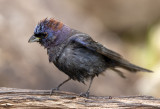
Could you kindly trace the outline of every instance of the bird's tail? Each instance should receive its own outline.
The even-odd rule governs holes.
[[[130,71],[132,72],[136,72],[140,71],[145,72],[153,72],[153,71],[140,67],[136,65],[132,64],[129,62],[125,60],[122,60],[119,62],[120,66],[119,64],[120,67]]]

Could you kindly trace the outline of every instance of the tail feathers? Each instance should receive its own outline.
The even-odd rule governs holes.
[[[123,73],[123,72],[120,71],[120,70],[113,68],[110,69],[114,71],[117,73],[117,74],[123,78],[126,78]]]
[[[140,67],[136,65],[132,64],[126,60],[125,60],[121,58],[117,59],[119,60],[115,60],[117,61],[117,65],[114,67],[110,69],[114,71],[117,73],[117,74],[123,78],[126,78],[123,73],[124,72],[119,71],[121,70],[116,69],[116,66],[127,70],[133,73],[135,73],[139,71],[146,72],[153,72],[153,71]]]
[[[153,72],[153,71],[140,67],[130,63],[127,61],[122,61],[124,62],[120,62],[120,67],[121,67],[132,72],[136,72],[140,71],[145,72]]]

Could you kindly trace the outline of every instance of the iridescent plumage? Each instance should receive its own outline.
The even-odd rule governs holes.
[[[89,95],[89,91],[92,81],[95,76],[97,76],[107,69],[111,69],[118,73],[121,77],[125,77],[121,71],[116,68],[120,67],[118,68],[123,68],[132,72],[142,71],[147,72],[151,72],[150,70],[134,65],[127,61],[119,54],[113,51],[106,48],[102,45],[97,42],[96,42],[88,35],[84,33],[80,32],[65,25],[64,24],[53,19],[45,19],[41,21],[40,22],[36,27],[34,33],[34,35],[30,38],[29,42],[38,42],[47,49],[47,52],[49,56],[49,62],[53,62],[57,68],[69,76],[69,79],[66,80],[57,87],[58,90],[61,85],[62,85],[71,79],[76,80],[80,82],[85,82],[85,80],[90,79],[91,81],[88,89],[86,93],[81,95],[88,97]]]

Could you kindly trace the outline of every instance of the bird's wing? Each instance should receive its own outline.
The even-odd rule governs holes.
[[[126,60],[119,54],[109,49],[108,49],[101,44],[97,42],[94,41],[91,37],[86,34],[75,34],[71,39],[71,41],[75,41],[74,42],[79,44],[89,49],[99,53],[109,58],[110,59],[114,60],[114,62],[116,62],[118,67],[121,67],[128,70],[132,72],[142,71],[147,72],[151,72],[153,71],[137,66],[133,64],[132,64]]]
[[[94,41],[91,37],[87,36],[85,35],[87,34],[82,35],[84,34],[81,35],[81,33],[78,37],[74,37],[70,40],[74,41],[74,42],[79,44],[89,49],[99,53],[111,59],[116,60],[122,59],[122,56],[119,54],[109,49],[108,49],[101,44],[97,42]]]

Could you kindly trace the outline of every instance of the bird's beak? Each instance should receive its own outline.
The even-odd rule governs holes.
[[[36,37],[33,35],[32,35],[28,42],[30,43],[33,42],[37,42],[41,39],[37,37]]]

